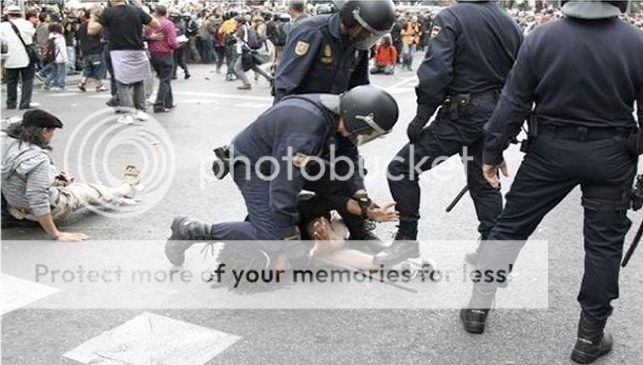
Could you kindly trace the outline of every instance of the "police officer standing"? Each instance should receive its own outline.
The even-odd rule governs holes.
[[[610,302],[619,296],[618,279],[624,238],[631,224],[626,215],[631,187],[636,173],[640,144],[627,141],[638,141],[637,123],[633,115],[635,100],[638,105],[638,123],[643,116],[643,32],[617,18],[627,8],[627,1],[564,1],[562,11],[566,18],[538,27],[527,37],[505,87],[497,108],[486,127],[483,158],[485,179],[496,189],[499,185],[497,171],[506,169],[502,154],[510,138],[516,135],[535,102],[534,120],[530,125],[528,151],[507,196],[507,203],[488,237],[489,241],[498,240],[500,244],[483,245],[478,264],[481,272],[514,263],[519,251],[547,213],[563,200],[571,190],[580,185],[584,210],[584,224],[585,270],[578,299],[582,309],[578,329],[578,338],[571,357],[577,363],[589,364],[612,349],[612,337],[604,334],[604,326],[612,311]],[[493,283],[475,285],[469,308],[461,310],[461,318],[467,332],[482,333],[497,285]]]
[[[313,93],[324,93],[339,94],[359,85],[369,84],[368,65],[370,48],[383,36],[389,32],[395,20],[394,7],[392,0],[373,1],[365,0],[353,0],[347,2],[337,14],[321,15],[304,19],[291,29],[286,42],[281,60],[277,68],[275,80],[275,101],[279,101],[287,95]]]
[[[278,65],[274,84],[275,102],[289,95],[316,93],[340,94],[357,86],[369,84],[369,50],[380,38],[389,32],[395,20],[394,5],[391,0],[351,0],[342,5],[339,13],[311,17],[298,22],[289,32],[281,61]],[[317,188],[326,190],[332,193],[364,200],[370,200],[360,178],[358,183],[348,187],[340,182],[327,181],[324,185],[318,181]],[[360,218],[359,221],[348,224],[352,240],[372,241],[373,249],[380,250],[383,246],[371,231],[368,222]],[[345,151],[356,150],[354,143],[338,134],[334,140],[337,150]],[[333,168],[342,176],[350,172],[347,165],[340,161]]]
[[[483,239],[488,234],[502,208],[502,199],[500,192],[490,187],[484,180],[481,170],[482,128],[493,112],[501,89],[517,55],[523,37],[517,25],[496,2],[461,1],[455,5],[442,11],[437,15],[431,31],[425,59],[418,69],[419,84],[416,88],[417,100],[417,114],[408,127],[409,144],[402,148],[388,168],[390,190],[400,213],[400,223],[395,242],[390,247],[376,255],[375,260],[382,264],[392,264],[420,254],[417,241],[420,194],[418,174],[434,167],[448,157],[458,154],[471,156],[474,161],[464,161],[469,190],[474,202],[480,224],[478,229]],[[424,128],[438,107],[440,107],[436,119],[428,128]]]
[[[264,113],[233,140],[234,157],[232,167],[232,175],[244,198],[248,212],[248,220],[244,222],[224,223],[211,225],[180,217],[175,218],[172,224],[172,235],[166,245],[166,256],[174,265],[181,265],[184,260],[184,252],[192,243],[179,240],[269,240],[276,241],[292,239],[288,242],[257,242],[269,251],[282,251],[288,259],[298,261],[306,258],[307,252],[303,243],[295,241],[299,238],[298,196],[302,189],[328,194],[326,190],[318,191],[314,182],[324,174],[318,174],[320,166],[325,166],[324,160],[317,158],[337,133],[348,139],[364,136],[374,138],[387,133],[392,129],[398,118],[398,106],[392,96],[383,90],[369,86],[360,86],[341,95],[323,94],[310,94],[287,97]],[[369,209],[378,209],[372,205],[363,206],[363,215],[367,215]],[[359,173],[351,178],[358,179]]]

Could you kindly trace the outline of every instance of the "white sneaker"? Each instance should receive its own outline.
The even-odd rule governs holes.
[[[132,116],[128,114],[127,115],[123,115],[118,118],[117,121],[118,123],[126,125],[129,125],[134,123],[134,120]]]
[[[141,121],[146,121],[149,119],[149,115],[147,113],[140,110],[138,110],[134,115],[133,117],[138,120]]]

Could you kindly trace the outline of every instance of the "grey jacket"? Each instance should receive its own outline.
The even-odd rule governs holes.
[[[1,137],[1,153],[2,158],[1,173],[1,187],[2,193],[10,206],[29,212],[38,217],[49,214],[51,207],[55,205],[58,199],[58,190],[52,187],[59,172],[48,153],[40,147],[14,139],[3,133]]]

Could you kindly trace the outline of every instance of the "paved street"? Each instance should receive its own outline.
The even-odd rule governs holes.
[[[579,309],[576,299],[583,269],[582,214],[579,190],[575,191],[542,222],[532,239],[548,241],[548,309],[498,310],[491,315],[487,331],[481,336],[468,335],[460,326],[456,309],[309,309],[284,309],[245,309],[214,302],[219,297],[207,284],[157,288],[166,305],[148,305],[150,298],[130,304],[95,300],[105,294],[64,289],[47,291],[50,285],[25,291],[25,296],[40,292],[45,293],[2,315],[2,365],[80,364],[82,345],[112,329],[105,337],[114,341],[143,322],[151,324],[146,330],[151,337],[167,339],[162,346],[176,346],[194,357],[150,360],[149,364],[265,364],[280,363],[313,364],[349,363],[512,364],[566,364],[575,338]],[[219,182],[211,176],[212,149],[225,144],[272,103],[267,82],[260,80],[250,92],[237,91],[238,82],[226,82],[208,66],[192,65],[192,79],[173,81],[176,109],[169,113],[152,115],[156,120],[125,127],[100,120],[111,113],[86,118],[104,109],[108,95],[77,91],[72,85],[62,93],[36,91],[33,99],[62,120],[66,127],[56,133],[52,154],[57,164],[84,179],[96,179],[103,183],[111,181],[107,176],[118,176],[127,164],[140,165],[144,186],[160,195],[141,193],[142,205],[155,203],[146,213],[133,217],[110,217],[89,213],[70,218],[62,229],[87,233],[92,241],[109,240],[146,241],[150,243],[123,251],[102,246],[99,250],[82,250],[93,242],[70,244],[49,243],[37,245],[12,240],[46,240],[40,229],[3,229],[2,270],[8,280],[33,280],[33,264],[40,260],[63,265],[97,262],[163,263],[163,239],[169,235],[169,224],[176,214],[214,222],[241,220],[246,215],[242,198],[230,178]],[[424,240],[475,240],[477,223],[471,199],[467,195],[450,214],[443,210],[466,183],[459,159],[454,158],[423,177],[420,236]],[[614,351],[596,364],[643,364],[643,309],[640,304],[643,297],[643,251],[639,251],[622,273],[620,299],[615,302],[615,313],[607,325],[616,340]],[[401,107],[400,123],[392,134],[361,149],[368,166],[367,187],[374,200],[384,203],[391,199],[385,179],[385,166],[406,141],[405,127],[415,114],[414,72],[399,72],[394,76],[373,77],[372,82],[392,93]],[[511,172],[515,172],[523,156],[514,145],[506,156]],[[136,143],[115,148],[109,146],[109,139],[118,140],[129,128]],[[196,266],[207,266],[211,258],[194,249],[189,254]],[[634,225],[625,243],[629,246],[643,214],[629,213]],[[382,224],[376,231],[382,237],[390,238],[395,224]],[[179,309],[170,300],[188,297],[193,308]],[[105,357],[100,364],[126,364],[122,359]],[[145,353],[144,346],[132,339],[128,347]],[[347,295],[346,303],[357,304],[360,295]],[[15,111],[2,110],[2,119],[19,114]],[[201,345],[184,340],[190,336],[204,341]],[[160,156],[157,162],[140,156]],[[502,181],[505,194],[511,180]],[[87,308],[72,302],[91,303]],[[105,149],[91,150],[107,142]],[[74,256],[74,245],[78,246],[79,254]],[[135,300],[124,296],[120,301]],[[104,257],[90,256],[97,252]]]

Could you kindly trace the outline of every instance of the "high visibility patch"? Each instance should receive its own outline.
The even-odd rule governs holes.
[[[431,31],[431,38],[436,38],[440,33],[442,29],[442,27],[438,26],[433,26],[433,27]]]
[[[306,165],[310,157],[310,156],[307,155],[302,153],[297,153],[297,154],[293,159],[293,165],[300,168]]]
[[[299,41],[296,45],[295,51],[296,55],[302,56],[306,54],[308,52],[310,45],[309,43],[301,41]]]

